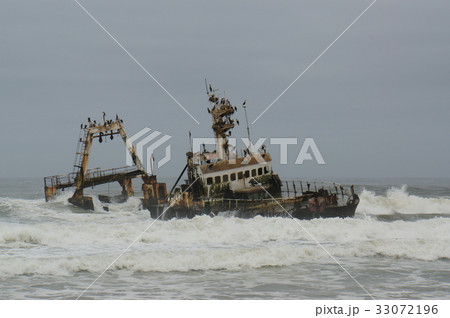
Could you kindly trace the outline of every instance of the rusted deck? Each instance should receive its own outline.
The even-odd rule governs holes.
[[[122,167],[118,168],[103,170],[97,169],[89,170],[86,174],[84,181],[82,185],[81,184],[82,188],[86,188],[116,181],[119,182],[127,179],[140,177],[145,175],[146,173],[140,170],[135,167]],[[46,188],[50,188],[63,189],[76,186],[77,177],[80,173],[74,172],[66,175],[58,175],[46,177],[44,179],[44,183]]]

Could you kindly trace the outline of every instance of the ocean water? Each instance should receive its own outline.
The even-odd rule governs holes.
[[[89,213],[68,204],[69,192],[63,193],[55,201],[46,203],[43,197],[42,179],[0,179],[0,299],[75,299],[82,295],[80,299],[370,299],[369,295],[326,253],[325,249],[376,299],[446,299],[450,293],[450,179],[358,180],[356,188],[362,200],[353,219],[321,219],[309,221],[297,221],[285,218],[269,218],[239,219],[225,215],[217,217],[202,216],[187,220],[153,221],[146,210],[141,210],[139,199],[134,198],[123,204],[111,204],[109,212],[105,212],[97,200],[95,212]],[[323,247],[314,242],[304,229],[308,231]]]

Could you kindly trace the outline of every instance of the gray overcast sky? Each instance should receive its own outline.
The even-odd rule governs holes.
[[[195,136],[211,136],[211,119],[206,111],[205,78],[226,93],[231,102],[239,106],[247,98],[249,119],[253,121],[368,5],[372,0],[232,1],[126,1],[109,0],[79,1],[201,122],[200,127],[182,111],[72,0],[38,1],[0,0],[0,176],[42,176],[71,172],[80,124],[89,117],[100,119],[103,110],[112,117],[119,112],[130,135],[147,126],[173,136],[171,142],[173,160],[157,172],[162,176],[176,176],[185,164],[185,152],[189,149],[188,130]],[[310,177],[450,177],[449,121],[450,117],[450,2],[446,0],[378,0],[322,57],[251,128],[253,137],[313,137],[327,164],[321,167],[310,161],[300,166],[293,165],[301,146],[290,146],[289,166],[274,165],[281,176]],[[124,165],[125,159],[122,142],[95,145],[91,167],[101,166],[107,168]],[[242,125],[235,129],[234,136],[245,136],[244,115],[241,110],[237,114]],[[269,145],[275,161],[279,161],[277,147]]]

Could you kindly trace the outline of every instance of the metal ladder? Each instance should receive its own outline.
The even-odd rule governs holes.
[[[83,137],[78,137],[80,138],[78,140],[76,153],[73,172],[80,172],[82,166],[83,158],[83,157],[85,153],[85,148],[86,144],[85,142],[87,137],[88,131],[88,129],[82,128],[81,129],[79,136],[83,135]]]

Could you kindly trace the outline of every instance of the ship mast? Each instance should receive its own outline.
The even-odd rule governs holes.
[[[212,128],[214,132],[216,140],[216,152],[218,160],[230,160],[228,138],[231,134],[231,131],[234,127],[234,121],[231,117],[237,108],[232,106],[229,100],[224,97],[220,98],[218,97],[221,95],[216,93],[217,89],[213,89],[209,84],[209,90],[207,89],[207,93],[209,98],[209,102],[213,105],[211,109],[208,108],[208,112],[212,115],[212,122],[213,120]]]

